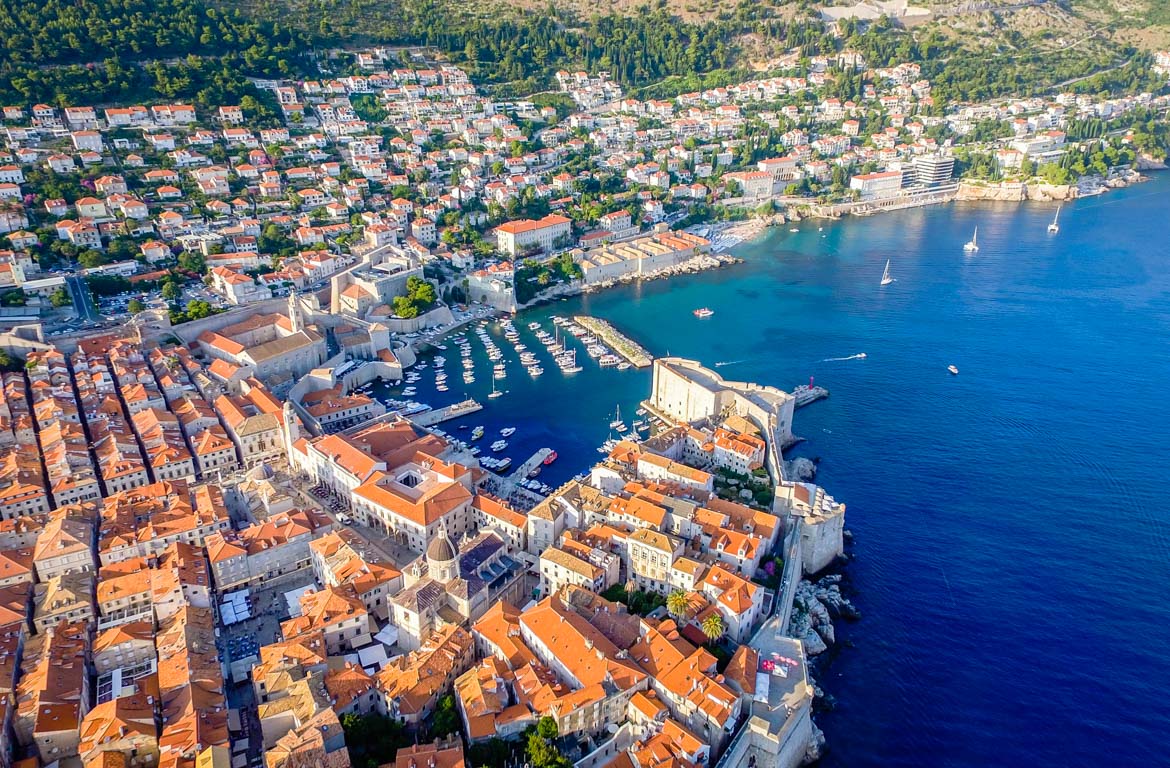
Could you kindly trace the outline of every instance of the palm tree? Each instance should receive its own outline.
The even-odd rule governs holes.
[[[722,616],[716,613],[712,613],[702,621],[701,630],[710,642],[714,643],[722,637],[725,631],[725,626]]]
[[[666,603],[668,611],[677,620],[681,620],[685,619],[689,601],[686,591],[681,590],[675,590],[670,593],[667,598]]]

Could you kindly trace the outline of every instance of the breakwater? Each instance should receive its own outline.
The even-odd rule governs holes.
[[[573,318],[575,322],[588,330],[600,339],[635,367],[642,368],[650,366],[653,360],[652,356],[641,346],[625,335],[618,331],[608,322],[595,317],[580,315]]]

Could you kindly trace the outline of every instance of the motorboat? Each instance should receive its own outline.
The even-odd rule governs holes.
[[[947,369],[950,374],[958,376],[959,372],[958,368],[954,365],[949,365]]]
[[[490,447],[493,452],[500,452],[506,449],[508,445],[507,441],[502,439],[496,441],[492,443]]]
[[[509,437],[516,432],[516,427],[507,427],[500,430],[501,437]]]
[[[708,308],[704,307],[702,308],[698,308],[693,311],[694,316],[701,319],[706,318],[713,317],[714,311]]]

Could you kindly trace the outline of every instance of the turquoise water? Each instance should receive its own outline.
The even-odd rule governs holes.
[[[819,680],[838,707],[817,717],[830,742],[824,765],[1165,765],[1170,716],[1165,689],[1170,681],[1170,537],[1163,482],[1170,474],[1168,387],[1170,376],[1170,177],[1064,206],[1059,235],[1046,234],[1052,206],[969,204],[906,211],[852,221],[779,230],[739,250],[747,263],[715,272],[625,288],[554,304],[520,316],[516,324],[531,349],[527,322],[583,312],[606,318],[656,353],[696,357],[728,376],[790,388],[814,375],[833,395],[797,413],[795,431],[808,439],[797,452],[822,458],[818,481],[848,506],[847,526],[857,537],[848,571],[864,619],[837,628],[842,647]],[[502,397],[464,423],[518,427],[508,450],[518,462],[546,444],[561,454],[544,478],[561,481],[592,463],[616,404],[628,415],[650,388],[649,372],[601,370],[581,352],[582,372],[566,378],[549,362],[535,383],[513,363]],[[456,350],[447,351],[452,388],[439,403],[464,396]],[[481,398],[490,389],[489,368],[481,367],[471,394]],[[961,251],[977,224],[982,248],[974,257]],[[887,257],[897,283],[877,286]],[[691,315],[701,305],[716,311],[705,321]]]

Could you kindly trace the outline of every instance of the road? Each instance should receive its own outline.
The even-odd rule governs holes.
[[[67,276],[65,280],[72,296],[75,309],[79,318],[88,322],[96,322],[101,320],[101,316],[93,300],[92,295],[82,278],[78,276]]]

